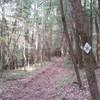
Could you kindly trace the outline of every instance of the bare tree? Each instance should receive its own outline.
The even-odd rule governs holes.
[[[84,17],[84,13],[82,9],[81,0],[70,0],[72,5],[75,16],[75,23],[77,27],[78,32],[79,30],[79,35],[81,38],[81,42],[83,46],[84,46],[86,42],[90,43],[91,45],[89,34],[88,35],[89,31],[89,24],[86,20],[85,15]],[[95,60],[92,50],[91,50],[89,54],[84,53],[85,69],[88,82],[90,90],[92,100],[99,100],[99,92],[96,79],[95,71],[96,63],[95,65]]]
[[[70,38],[68,33],[66,19],[65,18],[63,6],[63,2],[64,1],[60,0],[60,5],[61,15],[63,26],[64,32],[65,38],[66,36],[66,41],[68,44],[70,51],[69,52],[74,65],[74,67],[76,74],[78,82],[80,89],[82,87],[82,83],[80,77],[77,64],[75,60],[73,49]]]

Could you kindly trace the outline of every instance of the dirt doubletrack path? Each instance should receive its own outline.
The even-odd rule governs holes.
[[[41,69],[33,73],[33,75],[30,79],[26,79],[20,80],[16,82],[17,81],[14,81],[6,83],[8,85],[7,88],[3,89],[3,91],[0,96],[0,100],[90,100],[89,97],[89,95],[88,88],[84,89],[86,90],[81,90],[79,89],[77,84],[67,84],[71,82],[68,81],[75,76],[75,74],[72,68],[68,67],[64,67],[64,63],[62,58],[53,58],[51,62],[49,63],[47,67]],[[85,83],[84,86],[88,87],[87,86]],[[64,99],[65,98],[67,99]]]

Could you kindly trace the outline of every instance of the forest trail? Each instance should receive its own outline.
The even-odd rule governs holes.
[[[69,67],[72,65],[67,65],[69,66],[65,67],[64,62],[62,58],[53,58],[51,62],[48,65],[48,66],[39,70],[32,74],[34,75],[29,79],[25,79],[14,81],[8,81],[7,83],[3,83],[4,85],[7,84],[7,85],[3,90],[0,95],[0,100],[90,100],[89,98],[89,94],[88,89],[87,87],[85,90],[79,90],[78,85],[76,84],[67,84],[72,82],[70,81],[73,81],[73,78],[75,75],[74,71]],[[85,85],[86,87],[86,84]],[[67,99],[64,99],[65,98]]]

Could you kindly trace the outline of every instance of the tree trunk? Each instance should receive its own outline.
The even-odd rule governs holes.
[[[93,7],[92,9],[93,5],[93,0],[90,0],[90,29],[89,27],[90,31],[89,29],[90,36],[89,34],[90,38],[90,43],[92,47],[92,39],[93,35],[92,37],[93,29]]]
[[[71,41],[68,33],[66,21],[64,13],[63,5],[63,1],[61,0],[60,1],[60,7],[62,20],[64,32],[66,39],[66,43],[67,41],[70,51],[69,52],[74,65],[74,67],[76,74],[78,82],[80,89],[82,87],[82,83],[80,77],[77,64],[75,60],[73,49],[72,44],[71,46]]]
[[[76,54],[75,52],[77,61],[78,65],[79,63],[79,68],[83,68],[84,64],[83,66],[83,62],[82,51],[81,49],[80,46],[80,41],[79,36],[77,32],[74,33],[75,38],[75,42],[76,46],[75,44],[76,48]]]
[[[99,29],[97,21],[97,18],[95,18],[95,24],[96,30],[97,40],[96,49],[96,53],[97,63],[100,62],[100,60],[99,55],[100,57],[99,53],[99,50],[100,46],[99,48],[100,44],[99,46],[100,42]]]
[[[100,0],[98,0],[98,4],[99,16],[100,14]]]
[[[72,29],[73,31],[75,43],[75,51],[76,61],[79,66],[79,68],[83,68],[84,67],[83,58],[83,53],[81,49],[81,42],[80,38],[79,33],[76,26],[74,26],[74,21],[73,22]],[[74,14],[72,10],[71,15],[72,13],[72,18],[74,19]]]
[[[1,69],[4,69],[5,65],[5,41],[3,40],[1,42],[1,55],[0,59],[1,57],[2,68]],[[4,35],[5,29],[4,25],[6,24],[5,21],[6,23],[5,15],[5,11],[3,6],[2,9],[2,13],[3,11],[2,17],[2,21],[1,30],[0,34],[1,32],[0,36],[1,34],[1,38],[4,39]],[[2,70],[2,71],[3,71],[4,70]]]
[[[82,8],[81,1],[79,0],[71,0],[71,2],[73,9],[75,17],[75,21],[77,29],[80,34],[79,34],[81,38],[82,45],[84,46],[87,41],[89,44],[90,40],[89,35],[88,36],[89,30],[89,25],[85,18],[84,13],[82,10]],[[95,72],[95,69],[94,69],[96,65],[95,64],[95,60],[92,50],[91,50],[89,54],[84,53],[85,68],[87,78],[90,90],[92,100],[100,100],[99,95],[99,90],[97,84]]]

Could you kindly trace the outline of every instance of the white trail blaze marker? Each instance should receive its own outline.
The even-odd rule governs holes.
[[[83,48],[84,52],[85,51],[88,55],[89,53],[90,52],[92,48],[90,44],[87,42],[86,42]]]

